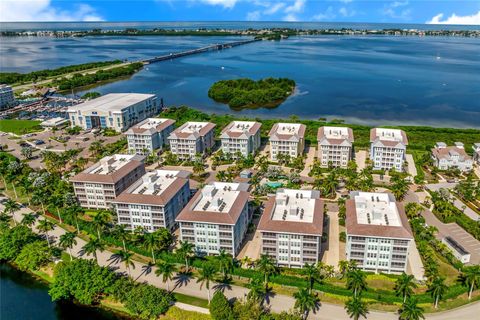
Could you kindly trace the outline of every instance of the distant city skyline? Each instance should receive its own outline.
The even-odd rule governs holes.
[[[0,5],[0,22],[13,21],[312,21],[335,22],[414,23],[480,25],[480,0],[463,0],[459,1],[447,0],[333,0],[152,0],[134,1],[130,0],[118,1],[103,0],[99,1],[87,0],[80,1],[54,0],[1,0]]]

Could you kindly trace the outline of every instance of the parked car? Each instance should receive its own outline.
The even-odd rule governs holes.
[[[41,145],[46,143],[42,140],[38,139],[33,142],[35,145]]]

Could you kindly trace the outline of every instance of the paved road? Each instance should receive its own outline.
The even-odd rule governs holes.
[[[452,194],[453,198],[453,205],[461,211],[471,219],[475,221],[479,221],[480,219],[480,215],[470,208],[466,206],[463,202],[454,196]],[[442,188],[447,189],[452,189],[458,184],[456,183],[440,183],[438,184],[429,184],[425,186],[429,189],[433,191],[437,191]],[[464,208],[465,205],[465,210]]]
[[[413,177],[415,177],[417,175],[417,171],[413,157],[413,155],[411,154],[406,154],[406,159],[408,166],[407,165],[408,173]]]

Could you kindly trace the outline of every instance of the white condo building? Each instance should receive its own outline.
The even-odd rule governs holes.
[[[322,167],[328,167],[330,163],[334,167],[346,168],[350,159],[352,161],[354,136],[351,128],[343,127],[339,127],[323,126],[318,129],[317,139],[318,143],[318,158]]]
[[[441,170],[458,169],[463,172],[473,170],[473,158],[468,155],[465,150],[463,143],[459,142],[455,142],[454,146],[448,146],[443,142],[437,142],[435,146],[432,150],[432,159],[436,167]]]
[[[403,167],[405,159],[406,147],[408,144],[407,136],[403,130],[382,128],[375,128],[370,130],[370,158],[373,163],[373,168],[376,170],[388,170],[393,169],[399,172],[403,171]]]
[[[246,157],[250,154],[254,154],[260,146],[261,141],[260,134],[260,130],[261,124],[257,122],[245,121],[232,121],[228,126],[223,129],[220,137],[222,150],[224,154],[231,154],[234,158],[238,152],[244,157]]]
[[[320,260],[321,248],[321,240],[323,229],[323,203],[320,199],[320,195],[319,191],[313,190],[303,190],[279,189],[275,196],[271,196],[266,205],[257,230],[261,233],[261,252],[275,259],[279,266],[290,267],[302,267],[305,263],[312,264],[316,263]]]
[[[3,110],[8,108],[14,106],[15,102],[15,99],[12,87],[8,85],[2,84],[0,86],[0,110]]]
[[[212,182],[199,191],[194,196],[177,217],[176,221],[180,224],[180,239],[194,244],[196,249],[200,253],[210,255],[218,254],[222,249],[236,257],[239,252],[240,246],[245,236],[250,218],[248,184],[240,183],[234,183]]]
[[[306,126],[302,124],[288,123],[276,123],[272,128],[269,133],[270,149],[271,161],[277,161],[278,154],[287,154],[291,157],[295,158],[303,154],[305,143],[304,138],[305,134]]]
[[[118,224],[125,225],[127,230],[134,230],[139,227],[151,232],[163,227],[173,231],[175,224],[175,219],[179,213],[189,201],[190,191],[188,178],[190,173],[186,171],[162,170],[154,170],[145,174],[117,197],[113,202],[118,218]]]
[[[174,129],[175,120],[160,118],[148,118],[143,121],[133,126],[125,132],[126,137],[127,137],[129,153],[134,154],[148,155],[158,149],[162,149],[168,142],[168,137]]]
[[[214,132],[215,124],[208,122],[187,122],[175,130],[168,137],[172,153],[176,155],[181,159],[193,159],[197,153],[204,155],[207,149],[211,149],[214,145]]]
[[[86,130],[96,128],[110,128],[119,132],[123,132],[135,124],[149,117],[157,115],[161,111],[161,107],[157,103],[157,99],[155,95],[151,94],[127,93],[111,93],[85,102],[74,106],[68,107],[67,113],[72,127],[79,126]]]
[[[406,272],[410,247],[415,245],[409,223],[403,208],[390,193],[376,193],[352,191],[349,199],[346,203],[346,259],[355,261],[358,267],[366,271],[390,273],[399,273]]]
[[[110,209],[114,199],[134,182],[138,180],[145,172],[144,157],[139,155],[126,155],[117,154],[103,158],[98,162],[70,179],[73,184],[75,194],[79,201],[81,206],[85,208],[98,209]]]
[[[474,155],[473,156],[474,161],[476,161],[480,166],[480,143],[475,143],[472,148],[473,148]]]

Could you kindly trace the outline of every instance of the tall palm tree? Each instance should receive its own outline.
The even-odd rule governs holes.
[[[160,261],[156,264],[157,268],[155,272],[156,276],[162,276],[162,281],[167,284],[167,289],[170,293],[170,288],[169,284],[172,279],[173,279],[175,272],[177,272],[177,268],[175,264],[165,261]]]
[[[22,219],[20,223],[26,226],[31,227],[34,225],[37,218],[35,214],[33,213],[27,213],[25,214],[24,214]]]
[[[295,303],[294,308],[298,310],[302,313],[302,318],[306,320],[310,311],[314,311],[318,309],[320,300],[316,294],[311,293],[305,288],[301,288],[298,292],[294,293]]]
[[[156,263],[155,255],[155,251],[158,250],[159,246],[159,239],[158,234],[154,233],[148,233],[148,232],[143,235],[143,245],[146,250],[150,251],[152,255],[152,259],[154,264]]]
[[[469,292],[468,297],[470,301],[472,294],[475,287],[479,287],[480,285],[480,266],[478,265],[473,265],[475,266],[470,266],[464,267],[460,276],[460,281],[469,288]]]
[[[82,248],[83,252],[88,255],[93,255],[98,264],[97,250],[101,252],[105,251],[105,245],[102,240],[98,239],[99,238],[92,237]]]
[[[5,209],[4,210],[6,213],[11,215],[13,220],[16,226],[17,223],[14,215],[16,211],[17,211],[20,209],[20,205],[15,201],[9,198],[4,204]]]
[[[241,259],[241,263],[242,265],[248,267],[246,268],[251,268],[252,264],[253,266],[253,261],[250,257],[246,256],[245,256]]]
[[[266,293],[265,289],[263,285],[263,281],[260,277],[256,277],[251,279],[249,285],[248,283],[248,288],[250,289],[247,295],[247,298],[262,303],[265,297]]]
[[[208,291],[208,303],[210,303],[210,283],[212,280],[213,282],[216,275],[217,271],[214,265],[210,263],[204,263],[202,267],[198,272],[199,273],[197,281],[197,283],[201,283],[200,290],[204,284],[207,289]]]
[[[302,269],[301,272],[306,279],[308,280],[309,286],[309,290],[310,294],[312,292],[315,281],[319,281],[321,276],[320,270],[316,265],[312,264],[305,263],[305,264]]]
[[[223,279],[226,280],[228,276],[228,275],[233,269],[234,265],[234,261],[232,255],[228,253],[223,249],[221,249],[218,256],[215,257],[219,265],[221,273],[223,274]]]
[[[101,239],[101,230],[102,230],[110,223],[112,219],[112,215],[110,211],[106,210],[102,210],[92,215],[92,224],[96,227],[97,231],[98,238]]]
[[[437,308],[438,306],[439,300],[441,300],[443,296],[448,289],[447,285],[444,283],[445,278],[437,276],[428,284],[428,287],[427,292],[429,292],[434,300],[434,307]]]
[[[346,275],[349,270],[349,262],[346,260],[340,260],[338,264],[339,270],[340,276],[341,274],[340,278],[342,278]]]
[[[188,272],[189,268],[189,264],[188,263],[190,258],[194,256],[194,244],[191,243],[187,241],[181,241],[179,242],[180,246],[176,251],[177,255],[181,258],[185,260],[185,268],[186,266],[185,272]]]
[[[76,235],[76,233],[72,232],[67,232],[59,237],[59,245],[64,249],[68,249],[70,257],[71,262],[73,259],[71,250],[73,246],[77,244]]]
[[[347,288],[353,291],[354,295],[354,297],[357,297],[362,291],[367,289],[366,279],[366,275],[362,270],[358,269],[353,269],[349,271],[348,271],[346,275],[347,277]]]
[[[133,261],[133,253],[126,251],[122,250],[118,250],[115,254],[125,265],[126,269],[127,267],[128,275],[131,276],[131,268],[135,269],[135,264]]]
[[[406,273],[402,273],[402,274],[396,281],[394,289],[396,293],[397,296],[401,296],[403,297],[403,301],[405,304],[406,299],[412,295],[413,293],[413,289],[417,287],[416,283],[414,281],[414,276],[412,275],[407,275]]]
[[[127,251],[126,246],[126,240],[127,242],[130,238],[130,234],[126,229],[125,225],[119,224],[117,224],[113,230],[113,234],[116,239],[122,241],[123,249],[125,251]]]
[[[50,244],[48,232],[53,230],[55,225],[53,223],[46,219],[43,219],[39,221],[37,228],[40,232],[45,234],[48,246],[50,247]]]
[[[360,297],[354,297],[345,302],[345,307],[346,311],[350,318],[357,320],[361,317],[363,317],[367,318],[367,314],[369,313],[367,303],[361,300]]]
[[[258,260],[256,260],[255,265],[256,270],[264,274],[264,280],[265,290],[268,291],[268,284],[269,278],[270,276],[278,273],[278,269],[273,259],[267,255],[263,254],[262,254]]]
[[[399,310],[400,316],[399,318],[402,320],[416,320],[425,319],[424,315],[423,314],[424,309],[418,306],[417,301],[417,299],[413,297],[409,297]]]

